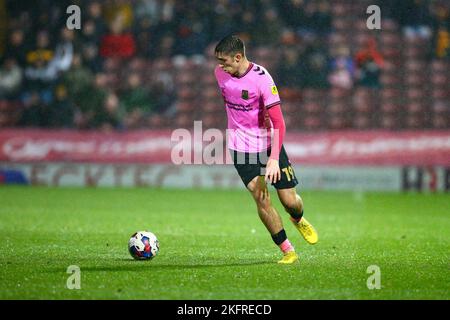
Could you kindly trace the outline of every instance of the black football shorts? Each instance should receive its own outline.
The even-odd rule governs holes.
[[[265,168],[271,152],[270,148],[265,151],[257,153],[245,153],[230,149],[230,153],[235,167],[245,186],[246,186],[257,176],[265,176]],[[298,183],[294,170],[292,167],[283,145],[279,156],[279,168],[280,166],[281,179],[271,184],[277,189],[286,189],[295,187]]]

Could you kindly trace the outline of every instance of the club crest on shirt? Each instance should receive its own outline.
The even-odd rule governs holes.
[[[278,93],[277,87],[274,85],[271,87],[271,91],[273,95],[277,95]]]
[[[248,100],[249,96],[248,90],[242,90],[242,96],[241,94],[242,99],[247,100]]]

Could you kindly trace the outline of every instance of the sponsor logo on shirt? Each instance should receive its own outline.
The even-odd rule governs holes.
[[[278,91],[276,86],[274,84],[271,88],[271,91],[273,95],[278,95]]]
[[[252,110],[252,109],[251,105],[245,105],[232,103],[228,101],[225,100],[226,106],[229,108],[240,111],[248,111]]]

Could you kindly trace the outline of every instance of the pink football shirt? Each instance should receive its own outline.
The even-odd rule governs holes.
[[[269,118],[266,115],[266,110],[280,103],[280,99],[277,88],[269,72],[263,67],[254,63],[250,63],[248,70],[242,75],[238,77],[233,76],[225,72],[218,66],[215,69],[215,75],[224,100],[228,118],[228,147],[233,150],[252,153],[263,151],[270,147],[270,129],[272,125]]]

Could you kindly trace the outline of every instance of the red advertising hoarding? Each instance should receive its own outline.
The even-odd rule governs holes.
[[[145,130],[140,131],[104,133],[98,132],[83,132],[60,130],[23,130],[5,129],[0,131],[0,162],[59,162],[63,161],[97,163],[171,163],[172,148],[176,145],[185,144],[190,152],[206,152],[210,140],[201,142],[200,147],[194,141],[202,141],[202,133],[191,131],[189,139],[172,141],[172,131],[168,130],[161,131]],[[422,166],[433,165],[450,166],[450,131],[405,131],[401,132],[379,131],[345,131],[328,133],[296,133],[288,132],[284,143],[291,161],[299,165],[418,165]],[[220,143],[224,149],[223,135],[213,142]]]

